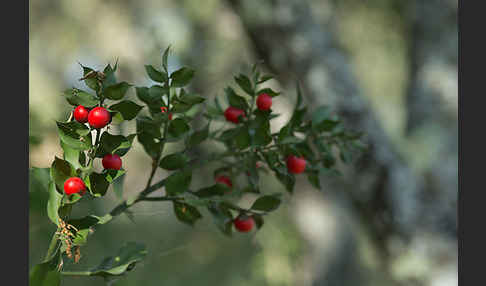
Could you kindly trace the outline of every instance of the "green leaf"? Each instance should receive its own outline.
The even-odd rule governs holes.
[[[303,119],[307,110],[307,108],[305,107],[301,109],[296,109],[293,114],[290,120],[289,124],[290,124],[292,128],[295,128],[301,125],[303,121]]]
[[[226,141],[234,139],[234,138],[240,131],[240,127],[235,127],[237,128],[228,129],[222,132],[218,139],[222,141]]]
[[[280,95],[281,94],[280,92],[276,92],[274,91],[270,88],[265,88],[260,90],[256,93],[259,95],[263,93],[265,93],[272,97],[275,97]]]
[[[161,142],[156,142],[152,134],[149,134],[145,132],[142,132],[137,134],[137,138],[138,140],[142,145],[146,153],[152,158],[157,158],[160,150],[161,144]]]
[[[194,94],[183,93],[179,100],[191,106],[195,104],[197,104],[201,103],[205,101],[205,98],[202,97]]]
[[[132,85],[126,82],[120,82],[120,83],[109,86],[104,89],[104,96],[109,99],[114,100],[119,100],[123,98],[128,90]]]
[[[117,68],[117,61],[113,69],[109,63],[104,69],[103,72],[105,76],[105,77],[102,82],[102,83],[104,87],[116,84],[116,81],[115,72]]]
[[[252,210],[263,211],[268,212],[276,210],[279,206],[281,202],[280,198],[279,198],[275,195],[266,195],[257,199],[253,204],[251,208]]]
[[[124,120],[131,120],[137,116],[137,115],[143,107],[129,100],[125,100],[120,102],[109,107],[110,110],[114,110],[120,112]]]
[[[76,175],[76,172],[68,162],[62,159],[55,157],[55,159],[52,164],[50,170],[50,175],[57,189],[60,194],[63,194],[64,184],[67,179]]]
[[[120,249],[116,255],[105,258],[100,264],[100,265],[90,271],[86,272],[88,276],[103,276],[101,277],[118,276],[123,274],[127,271],[132,270],[135,265],[143,259],[144,259],[147,253],[146,247],[143,244],[134,242],[128,242]]]
[[[221,184],[218,183],[211,186],[203,188],[194,193],[197,196],[201,198],[206,198],[216,196],[222,196],[227,192],[230,190],[228,186]]]
[[[89,128],[85,126],[85,125],[75,121],[72,121],[67,123],[61,122],[56,122],[58,129],[58,133],[61,140],[63,142],[70,147],[77,150],[87,150],[91,148],[91,136]]]
[[[280,143],[283,143],[284,140],[291,137],[292,135],[292,129],[290,124],[286,124],[283,128],[280,129],[277,140],[279,144]]]
[[[77,193],[66,196],[68,195],[63,196],[61,203],[62,206],[65,207],[69,205],[71,205],[75,203],[81,199],[82,199],[83,196],[81,195],[82,194]],[[62,209],[61,207],[61,209],[60,212]]]
[[[262,123],[255,127],[254,132],[252,143],[253,146],[265,146],[271,143],[272,139],[270,129],[270,125],[269,121],[263,121]]]
[[[172,79],[171,83],[171,87],[183,87],[187,85],[190,82],[194,75],[195,71],[191,69],[186,67],[182,67],[176,71],[171,74],[170,78]]]
[[[327,106],[319,106],[312,114],[311,119],[313,126],[316,126],[320,124],[323,120],[328,119],[330,118],[331,114],[330,108]]]
[[[193,147],[199,144],[208,138],[209,134],[209,123],[206,127],[201,130],[193,132],[186,143],[187,148]]]
[[[161,127],[161,122],[153,120],[152,118],[145,116],[138,116],[136,120],[136,125],[137,133],[146,133],[150,135],[155,138],[160,138],[162,137],[160,129]]]
[[[67,222],[77,229],[78,230],[74,232],[73,244],[79,246],[83,245],[87,242],[87,238],[89,233],[90,228],[99,223],[100,219],[99,217],[92,215],[91,215],[78,219],[71,219]]]
[[[164,52],[162,58],[162,65],[166,73],[168,73],[168,57],[170,50],[170,45],[169,45]]]
[[[332,116],[331,113],[330,108],[326,106],[321,106],[318,108],[313,112],[311,120],[312,120],[312,127],[316,130],[320,132],[325,131],[332,131],[339,123],[339,119],[338,121],[337,116]]]
[[[276,164],[279,162],[278,153],[275,151],[268,151],[264,153],[263,152],[263,156],[266,162],[271,169],[274,169]]]
[[[197,208],[193,206],[188,204],[175,201],[174,200],[173,205],[174,212],[178,220],[189,225],[193,226],[196,221],[202,217],[201,213],[199,212]]]
[[[104,174],[106,179],[110,184],[114,182],[125,174],[127,172],[123,169],[118,169],[120,170],[104,170],[103,174]]]
[[[162,100],[162,95],[158,94],[155,90],[152,90],[152,92],[149,92],[149,88],[145,87],[136,87],[135,89],[137,98],[144,102],[145,103],[153,110],[159,110],[160,112],[160,106],[161,108],[164,104]]]
[[[169,124],[168,131],[171,136],[175,138],[177,138],[183,135],[189,131],[190,130],[190,126],[181,118],[177,118],[169,122]]]
[[[244,110],[245,110],[248,108],[248,104],[245,98],[236,94],[234,90],[229,86],[224,89],[229,105]]]
[[[305,173],[307,173],[307,176],[309,183],[317,189],[320,190],[321,188],[319,177],[319,172],[317,171],[309,171]]]
[[[243,126],[239,128],[238,127],[238,132],[235,134],[234,141],[238,149],[244,149],[250,146],[251,140],[250,142],[250,137],[249,130],[247,126]]]
[[[82,105],[82,106],[90,108],[95,106],[99,103],[99,99],[96,96],[82,90],[75,88],[71,88],[73,89],[68,89],[63,92],[63,96],[67,98],[65,99],[69,102],[68,103],[74,106]]]
[[[187,164],[188,158],[185,154],[181,153],[174,153],[166,156],[161,160],[159,166],[164,169],[169,170],[174,170],[182,168]]]
[[[55,225],[59,225],[59,215],[58,211],[61,205],[61,201],[63,197],[56,189],[54,182],[50,181],[48,186],[49,196],[47,204],[47,214],[49,218]]]
[[[192,176],[192,172],[188,170],[180,170],[175,172],[166,178],[165,188],[168,195],[171,196],[179,194],[185,192],[189,187],[191,182]]]
[[[80,151],[70,147],[62,141],[61,140],[60,145],[64,152],[63,153],[63,159],[68,162],[76,169],[82,168],[82,166],[79,159],[80,159]]]
[[[297,100],[296,104],[295,109],[296,110],[302,105],[303,101],[301,89],[299,82],[297,82],[296,85],[297,96]]]
[[[184,113],[190,110],[193,106],[193,105],[182,102],[176,102],[171,110],[174,113]]]
[[[61,286],[61,273],[56,270],[57,266],[58,256],[56,255],[53,259],[36,265],[30,270],[29,277],[29,286]]]
[[[100,146],[96,153],[96,157],[101,158],[105,156],[103,155],[110,154],[116,154],[122,156],[126,154],[130,148],[135,134],[133,134],[128,137],[121,135],[114,135],[107,133],[109,132],[104,132],[100,138]]]
[[[258,84],[264,83],[265,82],[271,79],[273,79],[273,76],[269,75],[263,75],[257,83]]]
[[[253,214],[252,216],[255,222],[257,229],[261,229],[262,225],[263,227],[264,221],[263,216],[258,214]]]
[[[168,94],[169,90],[168,89],[164,84],[164,86],[158,85],[152,85],[148,90],[148,92],[151,98],[157,99],[161,99],[164,95]],[[160,108],[162,105],[158,107]]]
[[[89,179],[86,185],[90,190],[93,196],[98,197],[104,196],[109,186],[109,183],[105,176],[105,175],[94,172],[93,172],[89,175]]]
[[[159,71],[152,66],[150,65],[145,65],[145,69],[149,77],[154,81],[162,83],[166,82],[168,79],[167,73]]]
[[[212,214],[214,222],[218,228],[224,235],[231,236],[232,234],[232,223],[233,217],[231,212],[227,206],[225,204],[213,202],[210,202],[208,208],[209,212]]]
[[[98,86],[96,77],[95,73],[97,72],[91,68],[87,67],[84,66],[80,64],[83,69],[83,78],[87,76],[89,77],[83,80],[88,87],[94,90],[98,90],[99,87]],[[94,75],[94,77],[88,76],[88,74],[93,75]]]
[[[249,78],[243,74],[238,75],[240,76],[234,77],[234,78],[236,82],[240,87],[243,90],[249,95],[252,96],[254,95],[252,86],[251,82]]]
[[[295,176],[292,174],[290,174],[279,167],[274,169],[276,172],[276,176],[279,181],[285,186],[287,191],[290,193],[292,193],[295,185]]]

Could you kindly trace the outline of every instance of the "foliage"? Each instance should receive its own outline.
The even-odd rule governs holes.
[[[151,86],[136,86],[116,79],[117,62],[113,67],[109,64],[100,72],[83,65],[83,81],[91,91],[86,91],[76,88],[69,89],[64,92],[67,102],[75,107],[81,105],[90,108],[101,106],[109,111],[113,122],[136,120],[136,133],[125,136],[111,134],[107,128],[97,129],[73,120],[72,116],[65,122],[57,122],[60,143],[64,153],[63,158],[55,158],[49,170],[45,172],[35,171],[36,176],[43,176],[48,194],[47,212],[49,218],[59,229],[53,237],[53,243],[61,246],[49,248],[45,261],[33,268],[30,275],[33,285],[60,285],[59,274],[109,277],[122,275],[133,268],[146,254],[146,248],[140,243],[127,243],[116,256],[108,257],[98,266],[88,271],[60,271],[64,259],[73,257],[76,263],[80,258],[80,247],[87,243],[92,229],[107,223],[121,213],[128,213],[128,208],[140,201],[167,202],[172,203],[175,216],[180,222],[193,226],[202,216],[200,210],[206,208],[213,217],[214,222],[224,235],[231,236],[233,232],[232,223],[235,217],[245,214],[254,218],[258,230],[264,225],[264,216],[278,209],[282,200],[282,193],[267,194],[259,187],[260,172],[272,172],[282,184],[282,189],[293,194],[297,175],[289,172],[286,167],[286,158],[292,154],[306,159],[305,175],[311,185],[320,190],[320,176],[335,171],[338,159],[348,164],[357,152],[363,149],[359,134],[347,131],[342,125],[338,117],[325,106],[319,107],[312,112],[306,107],[299,87],[297,87],[297,101],[289,122],[276,133],[270,131],[270,121],[279,116],[271,110],[261,111],[254,106],[258,95],[265,93],[277,99],[280,93],[262,85],[273,77],[259,73],[258,65],[254,65],[250,75],[240,74],[234,78],[236,85],[224,88],[226,104],[243,110],[246,116],[241,117],[237,124],[231,123],[222,129],[211,130],[215,121],[224,121],[224,112],[220,99],[214,98],[214,104],[208,103],[205,97],[192,93],[188,87],[196,72],[185,66],[169,74],[167,63],[169,48],[162,55],[162,65],[160,69],[150,65],[144,66],[149,78],[155,83]],[[103,217],[91,215],[81,218],[71,218],[71,210],[81,200],[98,199],[104,197],[112,184],[118,197],[122,198],[125,170],[104,170],[98,174],[93,167],[93,161],[108,154],[116,154],[123,158],[134,144],[135,137],[151,159],[152,170],[146,187],[134,197],[129,198]],[[195,190],[191,189],[192,177],[196,175],[197,169],[209,162],[217,162],[219,166],[213,174],[225,174],[233,183],[231,187],[218,183]],[[205,141],[224,144],[226,151],[198,158],[191,151]],[[83,180],[88,191],[84,194],[66,195],[62,189],[66,179],[77,176]],[[259,196],[249,209],[240,208],[235,202],[248,191]],[[179,142],[184,150],[169,154],[163,153],[166,142]],[[144,107],[124,98],[127,93],[133,86]],[[156,183],[151,182],[158,167],[170,172],[166,178]],[[192,124],[193,120],[206,121],[202,129],[193,131]],[[166,188],[164,196],[154,197],[148,195],[162,187]],[[205,111],[198,113],[190,112],[196,105],[205,105]],[[246,185],[235,184],[237,177],[245,177]]]

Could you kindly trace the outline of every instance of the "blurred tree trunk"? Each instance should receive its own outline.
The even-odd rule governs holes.
[[[228,0],[239,16],[255,48],[257,54],[276,75],[278,80],[285,85],[297,79],[301,82],[308,101],[314,106],[324,104],[329,105],[343,117],[343,121],[352,129],[362,131],[367,135],[366,139],[370,149],[359,161],[354,171],[350,171],[343,179],[333,180],[331,189],[346,190],[345,202],[350,202],[356,218],[362,222],[379,253],[383,269],[388,270],[390,254],[388,247],[388,239],[393,236],[407,238],[412,231],[417,218],[415,211],[418,203],[418,192],[423,188],[423,181],[413,173],[388,137],[362,93],[352,72],[348,55],[342,49],[335,34],[335,19],[333,19],[333,3],[325,1],[326,15],[317,20],[314,15],[321,7],[310,7],[318,4],[305,1],[248,1]]]
[[[422,218],[421,225],[428,228],[432,227],[436,231],[446,232],[457,237],[457,223],[458,159],[458,137],[457,102],[458,94],[457,83],[458,57],[457,0],[432,0],[426,1],[416,0],[409,2],[409,52],[410,63],[409,72],[409,83],[407,95],[407,134],[411,140],[418,143],[425,142],[432,142],[431,159],[422,169],[427,185],[426,191],[423,195],[424,202],[423,207],[419,212]]]

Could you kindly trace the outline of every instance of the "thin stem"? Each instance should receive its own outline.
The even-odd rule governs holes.
[[[149,187],[152,181],[159,164],[165,145],[166,141],[169,123],[169,121],[166,121],[164,125],[163,138],[159,151],[156,158],[153,160],[151,173],[147,182],[146,187],[147,188]],[[169,88],[167,104],[167,115],[171,114],[170,113],[170,88]]]
[[[184,198],[178,197],[143,197],[138,199],[134,202],[145,201],[172,201],[181,200]]]

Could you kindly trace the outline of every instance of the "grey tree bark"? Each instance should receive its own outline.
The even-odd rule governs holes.
[[[229,4],[240,17],[257,54],[277,77],[280,83],[287,84],[297,79],[301,82],[308,101],[313,103],[331,105],[342,117],[349,127],[365,132],[370,149],[359,161],[357,166],[342,179],[328,181],[326,188],[338,190],[335,194],[343,204],[350,204],[356,217],[365,227],[380,255],[383,269],[387,270],[391,258],[390,239],[398,237],[407,242],[416,231],[417,224],[427,228],[434,221],[424,222],[422,216],[434,214],[441,219],[456,214],[449,209],[455,207],[453,197],[448,197],[447,207],[438,216],[436,212],[445,200],[435,203],[423,198],[438,199],[440,192],[430,196],[431,183],[441,187],[445,184],[457,183],[457,174],[454,170],[454,155],[447,157],[446,165],[439,157],[435,167],[442,165],[437,174],[431,167],[430,176],[418,174],[411,168],[388,137],[369,104],[364,97],[350,66],[350,59],[340,46],[336,34],[335,24],[338,19],[333,18],[333,2],[326,0],[327,16],[316,19],[312,1],[250,1],[228,0]],[[408,130],[411,131],[428,122],[431,114],[439,121],[446,116],[445,125],[455,123],[443,112],[430,112],[437,110],[434,96],[429,95],[434,92],[423,80],[423,70],[433,64],[432,59],[438,58],[433,53],[438,50],[443,50],[444,54],[439,57],[444,64],[452,64],[450,70],[454,71],[456,45],[450,31],[441,27],[455,28],[454,5],[438,7],[444,1],[414,1],[415,9],[410,11],[415,19],[410,57],[412,62],[411,83],[408,99]],[[449,142],[443,149],[457,154],[456,135],[446,136]],[[343,246],[341,248],[342,254],[335,257],[349,257],[351,247]],[[321,282],[331,285],[332,279],[322,278]],[[430,34],[439,33],[441,41]],[[439,49],[445,43],[449,46],[445,49]],[[326,277],[333,276],[330,268]],[[349,237],[342,242],[349,244]],[[450,181],[442,181],[449,175]],[[356,285],[349,279],[349,285]],[[347,285],[342,279],[340,285]],[[436,209],[428,209],[432,204]],[[424,61],[429,56],[431,61]],[[341,274],[341,279],[347,275]]]

